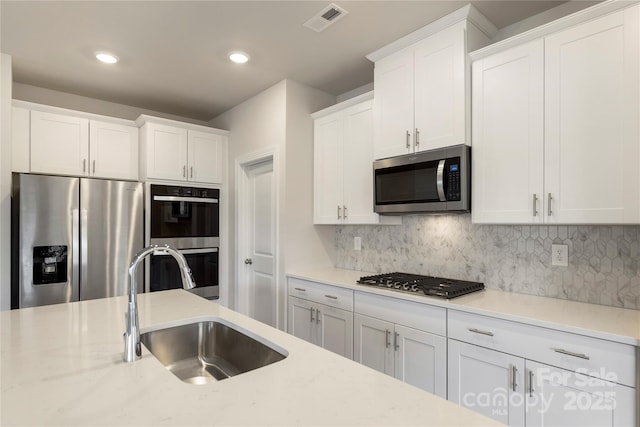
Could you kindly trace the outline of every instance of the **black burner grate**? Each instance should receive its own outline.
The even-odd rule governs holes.
[[[485,289],[483,283],[419,275],[404,273],[394,272],[382,274],[362,277],[356,282],[363,285],[382,287],[402,292],[413,293],[418,293],[421,291],[426,295],[449,299]]]

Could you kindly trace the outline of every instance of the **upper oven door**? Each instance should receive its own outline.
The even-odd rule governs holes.
[[[219,189],[208,189],[159,185],[151,185],[150,194],[150,244],[168,244],[178,248],[219,247]]]
[[[468,148],[463,146],[458,146],[449,148],[427,151],[420,153],[379,160],[374,163],[375,212],[386,214],[413,213],[447,211],[463,211],[468,209],[467,192],[468,184],[461,185],[468,176],[467,170],[468,166],[467,156]]]

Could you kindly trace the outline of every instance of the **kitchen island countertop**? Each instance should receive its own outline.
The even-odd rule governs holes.
[[[0,425],[271,425],[370,425],[458,425],[462,426],[499,425],[492,420],[308,343],[214,303],[179,289],[138,295],[141,332],[165,324],[206,317],[221,318],[252,332],[286,350],[289,356],[274,364],[208,385],[192,385],[180,381],[144,348],[142,358],[130,365],[122,362],[126,296],[1,312],[1,356]]]

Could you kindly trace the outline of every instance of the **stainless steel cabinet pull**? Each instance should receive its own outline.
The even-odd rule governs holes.
[[[390,333],[392,333],[388,330],[386,330],[385,333],[385,339],[386,345],[385,343],[385,348],[389,348],[390,344]]]
[[[298,291],[305,292],[306,292],[306,289],[302,288],[295,287],[294,289]]]
[[[183,165],[183,177],[186,177],[186,167],[187,166]]]
[[[532,397],[533,397],[533,391],[534,393],[533,384],[533,378],[534,374],[533,371],[529,370],[528,374],[529,380],[529,396]]]
[[[86,172],[86,159],[83,159],[83,173]]]
[[[338,297],[333,295],[325,294],[325,297],[336,300],[338,299]]]
[[[310,311],[310,322],[314,322],[314,308],[311,308]]]
[[[517,374],[517,369],[513,364],[511,368],[512,380],[512,389],[515,393],[517,386],[516,376]]]
[[[193,178],[193,166],[191,166],[190,169],[190,178]]]
[[[340,219],[341,219],[341,208],[338,204],[337,209],[337,218]]]
[[[418,148],[419,144],[419,132],[418,128],[415,128],[415,143],[416,149]]]
[[[551,193],[548,193],[548,216],[552,216],[552,199],[553,201],[552,195]]]
[[[95,169],[96,161],[94,160],[92,162],[92,166],[93,172],[95,175]]]
[[[252,259],[247,258],[247,259],[244,260],[244,264],[251,265],[252,263]]]
[[[394,332],[394,345],[395,351],[398,351],[399,349],[399,334],[396,332]]]
[[[494,334],[493,333],[489,331],[485,331],[474,328],[468,328],[468,331],[479,334],[490,336],[494,336]]]
[[[538,213],[537,208],[537,195],[535,194],[533,194],[533,215],[534,217],[537,216]]]
[[[320,319],[321,313],[319,309],[316,309],[316,323],[317,325],[320,321]]]
[[[410,133],[407,129],[406,134],[406,148],[409,149],[410,149]]]
[[[348,214],[347,208],[344,204],[343,206],[343,218],[346,219]]]
[[[590,357],[584,354],[577,353],[569,351],[562,349],[557,348],[553,350],[558,353],[563,354],[574,357],[584,359],[589,361]]]

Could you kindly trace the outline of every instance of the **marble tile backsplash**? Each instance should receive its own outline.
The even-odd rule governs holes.
[[[635,309],[640,311],[640,226],[488,225],[473,225],[469,214],[440,216],[416,215],[404,216],[402,226],[336,226],[336,267],[380,273],[396,271],[454,278],[484,282],[488,288]],[[569,267],[551,266],[551,244],[567,244],[569,249]],[[362,239],[361,251],[354,250],[354,239],[357,235]]]

